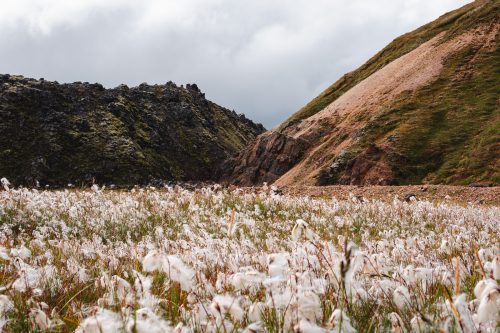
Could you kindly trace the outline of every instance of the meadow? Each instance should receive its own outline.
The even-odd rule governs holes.
[[[267,186],[251,193],[238,189],[230,190],[215,186],[192,190],[177,187],[112,190],[105,188],[52,190],[12,189],[4,182],[5,189],[0,192],[0,332],[138,332],[304,332],[498,332],[500,316],[500,207],[424,201],[413,198],[408,202],[396,197],[390,202],[351,197],[342,201],[333,197],[316,198],[282,195]]]

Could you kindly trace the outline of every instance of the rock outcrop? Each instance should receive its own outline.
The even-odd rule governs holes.
[[[278,132],[268,132],[258,137],[249,148],[234,156],[223,163],[219,169],[220,174],[219,177],[224,179],[234,174],[233,183],[236,185],[244,185],[262,182],[272,182],[296,164],[302,157],[308,146],[308,142],[300,138],[296,139],[287,136]]]
[[[212,179],[220,163],[240,150],[265,130],[261,125],[257,125],[243,116],[208,101],[195,84],[180,87],[171,82],[164,85],[152,85],[144,84],[131,88],[121,85],[113,89],[106,89],[100,84],[80,83],[64,84],[9,75],[0,75],[0,177],[5,177],[16,185],[64,185],[71,183],[78,185],[91,183],[125,185],[143,184],[174,180],[186,180],[199,181]]]

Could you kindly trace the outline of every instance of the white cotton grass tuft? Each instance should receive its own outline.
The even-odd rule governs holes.
[[[485,289],[482,294],[477,312],[477,321],[483,325],[495,327],[500,319],[500,287],[496,286],[497,287]]]
[[[312,291],[304,291],[299,293],[298,300],[298,310],[299,318],[302,318],[312,322],[315,322],[321,319],[322,315],[321,302],[320,297]]]
[[[0,331],[3,331],[3,328],[8,321],[7,317],[7,313],[14,309],[14,305],[9,298],[5,295],[0,295]]]
[[[257,291],[260,287],[265,277],[265,275],[255,270],[251,269],[247,270],[233,274],[230,279],[232,285],[233,285],[234,289],[238,291],[247,290],[247,289],[253,292]]]
[[[350,319],[344,311],[340,309],[335,309],[332,314],[330,318],[328,323],[329,327],[333,329],[333,332],[346,333],[353,333],[357,332],[355,328],[351,325],[351,321]]]
[[[0,179],[0,183],[5,191],[9,191],[9,186],[11,186],[11,185],[7,178],[4,177]]]
[[[10,261],[11,257],[10,259],[9,251],[8,249],[2,246],[0,246],[0,258],[1,260]]]
[[[262,318],[264,311],[264,304],[261,302],[256,302],[252,304],[251,304],[249,308],[247,317],[250,322],[258,322],[262,320]]]
[[[31,309],[30,312],[29,316],[33,326],[35,326],[38,330],[42,331],[46,331],[50,329],[51,327],[51,321],[45,313],[45,312],[40,309]]]
[[[229,315],[233,319],[237,321],[242,321],[246,312],[241,308],[241,307],[237,299],[231,296],[227,295],[219,295],[214,297],[213,301],[210,305],[210,309],[213,315],[219,320],[225,319]]]
[[[397,313],[393,312],[389,314],[389,318],[391,325],[391,332],[394,333],[405,333],[404,326],[405,328],[404,323],[400,316]]]
[[[75,333],[113,333],[124,332],[124,327],[122,319],[120,314],[111,311],[106,309],[97,308],[93,310],[94,314],[88,317],[81,321],[79,327],[75,331]]]
[[[11,257],[18,258],[22,259],[23,260],[29,259],[31,256],[31,251],[23,245],[18,248],[15,248],[11,249],[10,253]]]
[[[317,239],[317,235],[315,234],[313,230],[310,229],[309,224],[302,219],[297,219],[291,233],[291,237],[293,241],[297,241],[304,237],[308,240],[313,240]]]
[[[258,321],[250,324],[243,330],[243,333],[264,333],[265,331],[264,326],[262,322]]]
[[[145,276],[136,271],[132,271],[132,274],[135,278],[133,287],[135,292],[135,297],[138,298],[138,302],[141,307],[147,307],[153,309],[157,307],[159,301],[156,296],[152,295],[150,290],[153,282],[152,278],[148,276]]]
[[[120,302],[128,304],[133,304],[133,300],[132,287],[130,283],[124,279],[116,275],[115,275],[111,277],[111,282],[113,287],[114,287],[116,294],[116,296]]]
[[[447,239],[443,239],[441,242],[439,250],[441,251],[439,252],[449,255],[451,255],[452,251],[452,249],[450,245],[450,241]]]
[[[268,273],[270,277],[284,277],[288,275],[289,269],[289,263],[288,261],[289,257],[289,253],[275,253],[268,255],[267,259],[268,265]]]
[[[459,318],[455,318],[460,324],[464,333],[475,332],[476,330],[474,323],[473,316],[469,308],[466,298],[466,294],[462,294],[457,296],[454,302],[454,307],[458,313]],[[455,316],[457,315],[452,309]]]
[[[11,311],[14,307],[13,303],[11,301],[8,296],[4,295],[0,295],[0,317],[4,316],[7,312]]]
[[[173,332],[173,328],[169,324],[167,321],[163,320],[154,313],[151,309],[147,308],[142,308],[136,311],[135,315],[131,316],[126,326],[126,333],[168,333]]]
[[[151,252],[145,256],[142,262],[143,269],[145,272],[160,271],[164,272],[173,281],[178,282],[181,286],[182,290],[190,292],[194,284],[195,272],[183,262],[180,258],[175,255],[166,255],[156,250]]]
[[[294,327],[294,332],[297,333],[324,333],[327,331],[326,330],[319,326],[305,319],[301,319]]]
[[[412,318],[410,322],[411,332],[418,333],[428,333],[432,332],[432,326],[425,320],[419,315],[417,315]]]
[[[494,279],[496,280],[500,280],[500,254],[497,254],[493,259],[491,263],[492,263],[492,274]]]
[[[25,292],[30,289],[36,289],[39,285],[41,281],[42,277],[43,270],[34,267],[30,265],[26,264],[21,260],[16,260],[19,268],[18,273],[18,278],[13,282],[11,286],[13,290],[21,292]]]
[[[172,332],[175,333],[193,333],[193,330],[189,327],[185,325],[181,322],[179,322],[174,328]],[[166,331],[169,333],[170,333],[170,331]]]
[[[482,297],[484,293],[488,293],[490,289],[493,289],[497,287],[497,284],[495,280],[491,279],[484,279],[479,281],[476,285],[474,289],[474,294],[476,298],[480,300]]]
[[[404,310],[409,307],[411,303],[411,299],[409,291],[407,287],[403,286],[399,286],[394,290],[393,295],[393,300],[395,304],[398,308],[400,310]]]
[[[350,241],[350,242],[346,244],[344,251],[344,258],[339,262],[340,266],[339,268],[340,274],[341,279],[344,285],[347,296],[352,299],[356,302],[360,300],[365,299],[367,295],[366,291],[359,284],[355,279],[355,275],[363,268],[364,262],[364,255],[359,252],[359,248],[354,242]]]
[[[3,331],[4,326],[9,322],[9,319],[8,319],[4,317],[0,317],[0,331]]]
[[[193,288],[195,273],[191,268],[184,264],[184,262],[178,257],[174,255],[167,256],[167,264],[164,268],[164,272],[168,275],[170,279],[179,283],[180,283],[181,287],[184,291],[189,291]]]
[[[165,255],[160,252],[161,251],[156,250],[149,252],[143,259],[142,264],[144,272],[162,271],[164,266],[165,259]]]

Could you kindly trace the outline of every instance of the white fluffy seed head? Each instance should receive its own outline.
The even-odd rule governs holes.
[[[171,280],[178,282],[183,290],[189,292],[194,285],[195,272],[189,267],[178,257],[174,255],[165,255],[157,250],[149,252],[143,259],[142,264],[144,272],[161,271],[166,273]]]
[[[456,318],[461,324],[461,326],[465,332],[475,332],[475,327],[472,314],[470,310],[467,302],[467,298],[466,294],[461,294],[457,296],[454,302],[454,306],[458,313],[460,318]]]
[[[393,312],[389,314],[389,319],[391,323],[391,329],[392,333],[403,333],[404,331],[404,324],[401,318],[397,313]]]
[[[409,291],[407,287],[403,286],[398,286],[394,291],[393,296],[393,300],[397,307],[401,310],[403,310],[407,308],[410,304],[411,300]]]
[[[289,265],[288,261],[289,255],[288,253],[274,253],[269,255],[268,256],[268,272],[269,276],[273,277],[277,277],[279,276],[284,277],[288,275]]]
[[[142,262],[143,270],[146,272],[151,272],[159,270],[161,270],[163,266],[163,263],[165,259],[163,254],[157,250],[149,252],[145,257],[144,257]]]
[[[493,278],[496,280],[500,280],[500,254],[498,254],[493,258],[492,263],[492,270]]]
[[[298,309],[299,317],[307,320],[312,322],[316,322],[317,320],[321,319],[322,315],[321,305],[321,301],[318,295],[311,291],[305,291],[300,293],[298,297]]]
[[[335,309],[332,314],[329,320],[329,326],[334,329],[334,332],[353,333],[357,331],[352,327],[350,319],[344,311],[340,309]]]
[[[92,311],[94,314],[86,318],[81,322],[78,328],[74,333],[89,333],[120,332],[124,331],[123,323],[120,315],[109,310],[98,308]]]
[[[41,331],[46,331],[50,328],[51,322],[50,320],[45,313],[40,309],[32,309],[30,312],[30,319],[34,325],[35,326]]]
[[[477,313],[477,319],[480,324],[491,325],[496,326],[500,317],[500,287],[492,288],[485,292],[483,292]]]
[[[243,333],[264,333],[265,331],[263,323],[259,321],[260,322],[255,322],[248,325],[243,331]]]
[[[137,310],[135,316],[131,316],[126,326],[126,332],[143,333],[164,333],[173,331],[172,327],[165,321],[158,317],[151,309],[147,308],[142,308]]]
[[[440,252],[450,255],[452,253],[452,249],[450,245],[450,243],[447,239],[443,239],[441,242],[440,248]]]
[[[420,333],[426,333],[431,332],[431,326],[423,319],[419,316],[415,316],[411,319],[410,324],[411,328],[411,332]]]
[[[0,295],[0,317],[2,317],[8,312],[14,308],[13,304],[10,300],[6,295]]]
[[[302,219],[297,219],[295,224],[292,230],[291,237],[293,241],[298,241],[303,235],[306,239],[310,240],[314,240],[317,239],[317,235],[314,232],[309,226],[309,224]]]
[[[7,180],[8,179],[4,177],[0,179],[0,182],[2,186],[5,189],[3,190],[9,191],[9,186],[11,185],[9,181]]]
[[[302,318],[294,327],[294,332],[297,333],[324,333],[325,331],[324,329],[317,325],[307,320],[303,319]]]
[[[482,298],[483,294],[489,292],[490,289],[498,287],[497,286],[496,281],[492,279],[483,279],[477,283],[474,289],[474,294],[476,298],[480,300]]]
[[[217,318],[225,318],[228,314],[235,320],[239,321],[243,320],[245,312],[241,307],[237,299],[228,295],[220,295],[215,297],[210,306],[210,309],[213,315]]]

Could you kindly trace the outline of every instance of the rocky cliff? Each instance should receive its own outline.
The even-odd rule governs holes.
[[[220,162],[237,152],[265,130],[261,125],[257,125],[243,116],[208,101],[196,85],[178,86],[170,82],[164,85],[151,85],[143,84],[133,88],[122,85],[113,89],[106,89],[100,84],[78,83],[66,84],[25,78],[21,76],[0,75],[0,177],[7,177],[13,184],[44,185],[88,184],[92,182],[121,185],[141,184],[169,180],[190,180],[197,181],[211,179]]]
[[[500,19],[500,4],[496,1],[476,1],[441,17],[435,21],[396,39],[358,69],[345,75],[278,127],[259,136],[249,148],[224,163],[221,180],[245,186],[270,181],[280,185],[375,184],[384,185],[425,183],[466,184],[475,183],[500,184],[500,67],[499,33]]]

